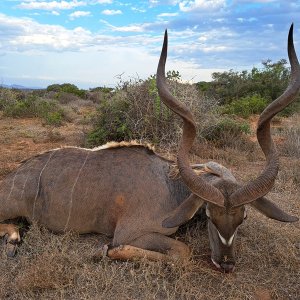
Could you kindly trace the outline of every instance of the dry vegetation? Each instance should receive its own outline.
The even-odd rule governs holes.
[[[72,233],[57,235],[34,224],[29,229],[21,222],[24,239],[15,258],[9,260],[1,247],[0,270],[0,299],[265,299],[300,299],[300,223],[286,224],[268,219],[249,207],[248,218],[239,230],[237,245],[238,258],[235,272],[231,274],[224,274],[214,268],[211,262],[206,224],[195,219],[181,228],[174,236],[186,243],[194,250],[190,261],[183,263],[176,262],[168,264],[146,261],[126,262],[112,261],[107,258],[95,261],[92,257],[99,245],[110,241],[104,236],[91,234],[79,236]],[[1,116],[0,121],[1,140],[0,147],[0,173],[2,177],[17,166],[20,161],[44,150],[65,145],[83,145],[86,128],[86,116],[94,109],[91,103],[86,106],[80,101],[74,110],[69,102],[68,106],[71,113],[70,121],[57,128],[46,126],[40,119],[14,119]],[[300,203],[299,199],[300,185],[299,136],[299,115],[283,122],[283,130],[276,130],[277,139],[280,143],[281,161],[281,169],[273,192],[268,197],[289,213],[300,216]],[[242,143],[233,141],[218,148],[211,144],[195,144],[191,158],[198,161],[213,159],[231,168],[239,180],[249,180],[255,177],[264,166],[263,154],[249,137]],[[295,129],[296,135],[285,133]],[[289,152],[293,144],[295,150]]]

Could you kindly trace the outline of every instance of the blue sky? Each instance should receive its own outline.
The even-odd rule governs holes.
[[[286,57],[286,40],[290,24],[294,22],[294,37],[296,48],[300,54],[300,0],[199,0],[191,1],[169,0],[151,0],[147,1],[115,0],[9,0],[0,2],[0,83],[44,87],[53,83],[71,82],[83,88],[99,86],[114,86],[118,81],[118,75],[122,74],[122,78],[145,78],[155,73],[165,28],[169,30],[169,53],[167,68],[180,71],[184,80],[192,81],[209,80],[212,72],[232,69],[237,70],[249,69],[260,64],[262,60],[271,59],[275,61]]]

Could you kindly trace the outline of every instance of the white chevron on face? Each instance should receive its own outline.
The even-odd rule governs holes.
[[[235,233],[227,240],[222,236],[218,230],[217,229],[218,235],[222,243],[227,246],[231,246],[232,243],[235,235]]]

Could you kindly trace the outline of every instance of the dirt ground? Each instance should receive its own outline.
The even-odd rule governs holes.
[[[189,262],[168,264],[146,261],[127,262],[113,261],[106,258],[96,261],[91,258],[101,242],[109,242],[106,237],[98,235],[88,235],[80,236],[71,233],[56,235],[34,224],[25,235],[16,258],[7,258],[1,246],[0,269],[0,299],[259,299],[263,300],[274,299],[300,299],[300,222],[286,224],[268,219],[249,207],[247,219],[239,230],[237,242],[237,264],[234,274],[224,274],[214,268],[209,258],[210,254],[206,224],[193,220],[188,224],[183,226],[174,236],[190,246],[193,254]],[[82,125],[67,124],[55,129],[44,126],[40,119],[19,119],[5,118],[0,116],[0,173],[1,179],[10,171],[17,167],[22,160],[46,150],[67,145],[82,145],[85,131]],[[291,214],[300,216],[300,159],[281,156],[281,167],[275,187],[267,197]],[[214,159],[232,169],[239,180],[249,180],[255,177],[264,166],[263,154],[256,148],[250,153],[232,149],[223,150],[207,149],[201,160]]]

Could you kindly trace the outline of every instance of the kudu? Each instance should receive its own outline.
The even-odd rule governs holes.
[[[182,137],[179,148],[177,161],[180,173],[180,179],[174,179],[168,175],[173,162],[154,153],[149,147],[132,143],[109,144],[92,150],[72,147],[51,150],[24,161],[21,166],[7,176],[0,184],[0,222],[19,217],[24,217],[30,222],[35,221],[55,232],[74,231],[80,233],[102,233],[113,237],[111,244],[102,250],[111,258],[128,259],[135,257],[145,257],[157,260],[175,257],[184,258],[189,256],[190,252],[188,245],[167,236],[176,232],[179,225],[192,218],[201,206],[206,202],[206,211],[209,218],[208,227],[213,262],[227,271],[232,270],[234,265],[233,249],[237,228],[243,222],[245,209],[244,205],[249,203],[268,217],[287,222],[292,222],[298,220],[282,211],[263,196],[272,188],[278,169],[278,159],[270,134],[270,122],[273,117],[294,99],[300,86],[300,71],[293,44],[291,27],[288,46],[292,70],[291,84],[283,95],[266,108],[260,118],[258,126],[258,140],[266,156],[267,164],[263,173],[255,180],[245,186],[240,186],[227,168],[213,162],[202,165],[190,165],[188,155],[195,136],[195,124],[191,112],[171,95],[167,88],[165,76],[165,65],[167,53],[167,33],[165,38],[157,72],[157,86],[161,98],[174,112],[182,117],[184,124]],[[17,243],[20,239],[18,228],[9,222],[0,224],[0,235],[5,237],[7,255],[14,255]],[[194,168],[201,168],[206,172],[202,175],[196,175]]]

